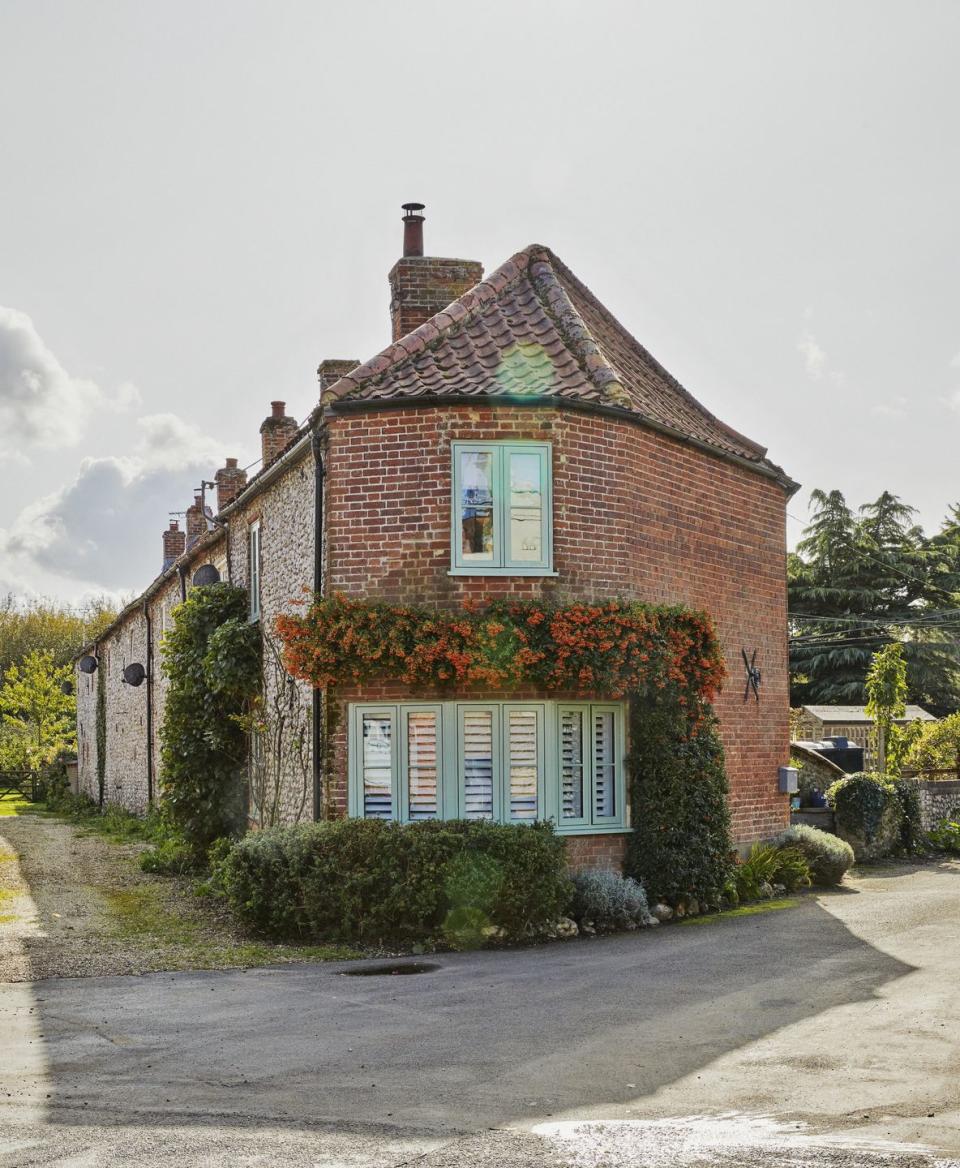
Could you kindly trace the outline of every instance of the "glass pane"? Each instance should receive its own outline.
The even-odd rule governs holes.
[[[492,452],[462,452],[460,456],[460,490],[461,554],[464,562],[494,562],[494,518],[493,463],[494,457]]]
[[[391,720],[387,715],[364,714],[362,721],[362,763],[364,818],[392,819],[392,765]]]
[[[616,815],[616,772],[614,730],[614,715],[611,711],[594,714],[594,744],[595,812],[597,817],[612,817]]]
[[[563,711],[561,717],[561,819],[579,819],[583,817],[583,793],[584,763],[583,746],[584,738],[583,713],[579,711]]]
[[[535,710],[509,710],[508,715],[508,777],[510,797],[510,817],[514,820],[535,820],[537,815],[538,743],[537,715]]]
[[[407,757],[408,815],[411,820],[436,818],[438,813],[438,739],[437,714],[431,711],[409,712],[407,716]]]
[[[493,819],[493,714],[490,710],[467,711],[463,714],[464,802],[464,817],[470,819]]]
[[[510,454],[510,560],[515,561],[542,562],[544,555],[543,545],[541,459],[539,454]]]

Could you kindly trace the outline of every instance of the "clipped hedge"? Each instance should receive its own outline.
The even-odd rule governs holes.
[[[775,846],[782,849],[795,849],[802,853],[809,865],[810,877],[815,885],[826,886],[836,885],[841,882],[845,873],[853,864],[855,859],[853,850],[847,842],[832,834],[808,825],[792,825],[774,839]]]
[[[213,882],[222,892],[242,925],[263,935],[324,941],[399,942],[447,940],[457,944],[478,942],[488,935],[517,940],[543,933],[567,910],[572,890],[566,867],[565,844],[549,824],[499,825],[473,821],[430,821],[402,824],[373,820],[349,819],[271,829],[219,844],[212,854]]]

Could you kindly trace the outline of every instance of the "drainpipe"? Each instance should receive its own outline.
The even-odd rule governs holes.
[[[314,576],[313,587],[316,595],[322,594],[323,586],[323,519],[325,470],[319,433],[315,429],[310,439],[315,468],[314,529]],[[323,737],[321,727],[323,712],[323,696],[318,688],[314,687],[312,691],[312,749],[314,820],[319,820],[323,817],[322,796],[323,775],[322,768]]]
[[[143,603],[143,612],[146,629],[146,672],[147,676],[146,707],[146,755],[148,806],[152,806],[154,801],[153,714],[153,626],[149,611],[147,602]]]
[[[186,567],[181,564],[178,568],[178,572],[180,584],[181,602],[185,602],[187,598]]]

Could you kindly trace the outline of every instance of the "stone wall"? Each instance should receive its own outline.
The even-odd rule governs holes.
[[[788,797],[779,793],[777,768],[788,761],[788,694],[785,561],[785,491],[779,483],[689,445],[623,420],[571,410],[467,404],[348,414],[328,417],[326,565],[327,591],[455,608],[469,601],[507,595],[561,601],[623,597],[703,608],[714,616],[730,678],[717,704],[726,755],[734,833],[739,842],[773,836],[788,824]],[[554,576],[450,576],[451,441],[546,440],[553,447]],[[741,648],[756,655],[763,677],[760,702],[745,701]]]
[[[249,581],[249,532],[251,524],[259,521],[261,554],[260,623],[265,638],[274,638],[273,625],[278,614],[297,611],[314,590],[314,498],[315,464],[309,447],[305,454],[230,516],[230,569],[233,582],[247,588]],[[286,725],[300,728],[293,733],[305,733],[306,756],[297,750],[287,756],[281,765],[281,789],[279,793],[279,820],[286,823],[313,818],[312,737],[312,691],[308,686],[292,680],[272,667],[269,646],[264,649],[264,707],[269,717],[282,701]],[[260,825],[266,817],[254,797],[249,811],[251,822]],[[263,784],[257,782],[255,756],[251,787],[252,794]],[[276,785],[270,777],[266,797],[272,804]],[[264,764],[271,763],[268,744]]]
[[[920,799],[923,830],[928,831],[934,828],[943,819],[960,820],[960,780],[923,780],[918,783]]]

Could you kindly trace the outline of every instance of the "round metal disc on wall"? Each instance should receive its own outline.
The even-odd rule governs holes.
[[[80,671],[86,674],[93,674],[96,670],[98,666],[97,659],[91,655],[85,655],[79,659],[78,666]]]
[[[142,664],[138,663],[132,663],[124,668],[123,673],[123,678],[126,683],[135,687],[141,685],[146,676],[146,672]]]
[[[193,577],[192,582],[195,586],[201,586],[214,584],[220,582],[221,577],[219,572],[215,566],[211,564],[203,564],[196,572]]]

